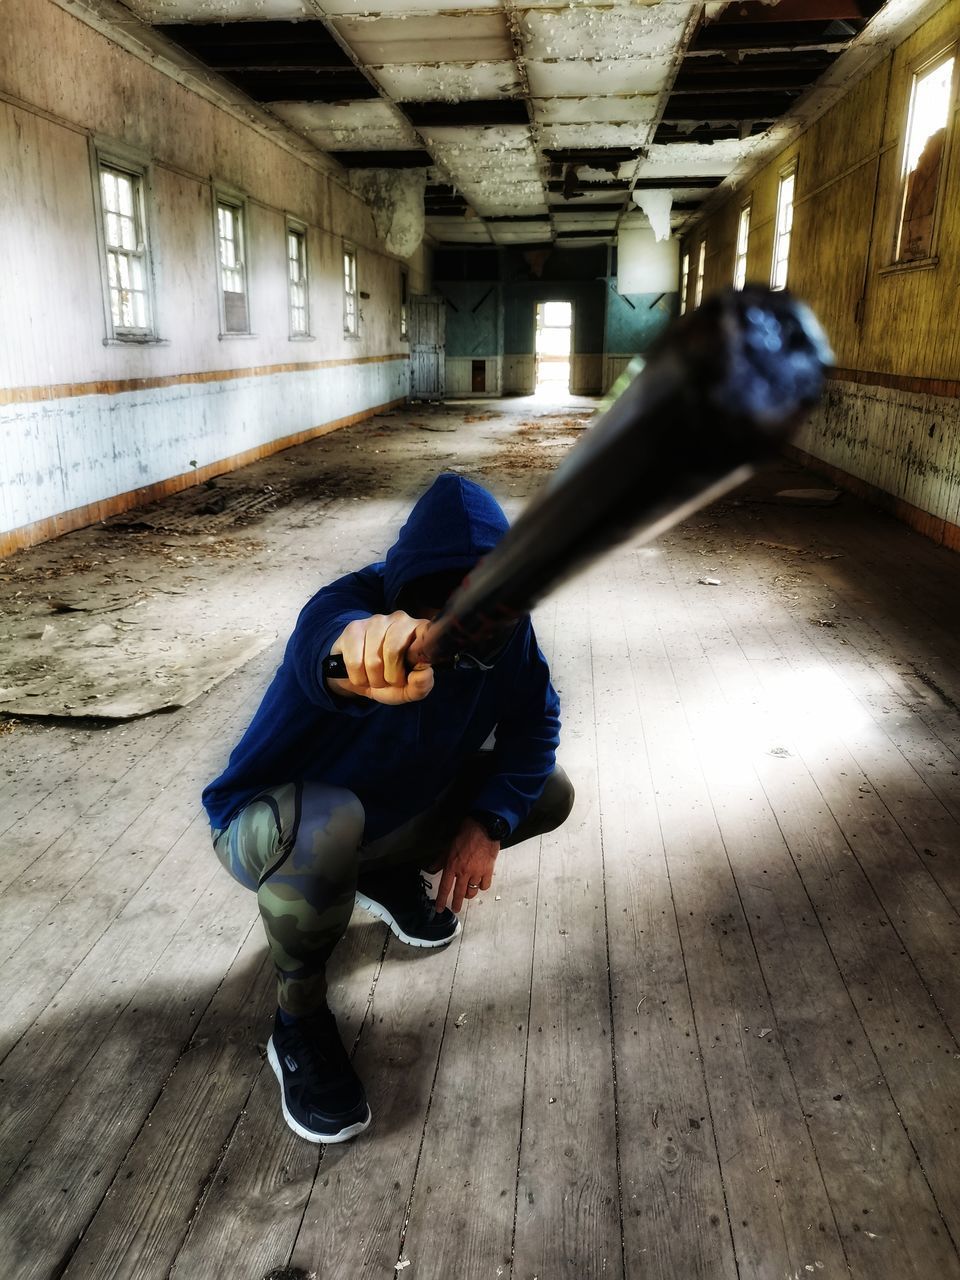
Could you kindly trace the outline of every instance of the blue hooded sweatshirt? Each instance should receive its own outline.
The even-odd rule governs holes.
[[[429,807],[456,775],[461,764],[495,731],[495,771],[481,786],[469,807],[500,815],[513,830],[533,806],[554,766],[559,733],[559,702],[528,617],[521,621],[491,670],[436,668],[434,690],[419,702],[390,707],[365,698],[342,698],[328,690],[320,666],[349,621],[394,610],[401,589],[416,579],[449,570],[466,572],[499,541],[509,524],[501,508],[486,489],[453,473],[441,474],[416,504],[384,560],[341,578],[319,591],[302,610],[281,664],[248,729],[232,753],[225,771],[203,792],[203,802],[214,829],[223,828],[240,809],[262,790],[298,780],[320,781],[352,790],[362,802],[366,816],[364,842],[374,840]]]

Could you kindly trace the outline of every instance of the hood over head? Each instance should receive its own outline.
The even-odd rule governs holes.
[[[478,484],[454,473],[441,473],[413,507],[395,542],[386,555],[384,574],[386,602],[393,609],[403,588],[419,578],[444,572],[457,571],[465,574],[498,543],[509,526],[506,515],[491,494]]]

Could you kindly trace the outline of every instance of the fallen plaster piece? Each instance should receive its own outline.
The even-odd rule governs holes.
[[[783,502],[800,505],[808,505],[823,506],[832,505],[838,501],[842,491],[834,489],[802,488],[800,489],[787,489],[776,492],[776,499]]]
[[[633,190],[632,196],[634,201],[648,218],[656,241],[669,240],[671,233],[672,192],[668,190],[646,189]]]
[[[59,644],[44,651],[44,671],[11,680],[11,672],[0,672],[0,714],[61,717],[89,717],[125,720],[186,706],[275,642],[276,632],[248,631],[186,639],[165,637],[162,649],[130,644],[132,637],[120,637],[106,650],[99,627],[79,637],[64,636]]]

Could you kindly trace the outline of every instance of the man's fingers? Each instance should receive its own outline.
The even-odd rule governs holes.
[[[366,629],[363,621],[356,620],[346,627],[339,640],[339,650],[342,654],[349,682],[359,688],[365,688],[367,684],[364,662],[364,649]]]
[[[410,644],[417,632],[417,622],[403,612],[392,616],[383,638],[382,651],[384,679],[386,683],[395,686],[402,686],[407,680],[406,661],[405,661]]]
[[[364,665],[367,678],[365,682],[372,688],[377,689],[385,687],[386,683],[382,650],[385,636],[388,629],[389,619],[380,614],[368,619],[364,642]]]
[[[451,907],[455,914],[459,914],[462,908],[467,888],[467,883],[468,877],[464,874],[460,874],[457,878],[452,900]]]
[[[479,886],[481,890],[486,891],[490,889],[492,885],[493,875],[492,871],[487,871],[482,877],[479,882]]]
[[[422,700],[430,693],[434,685],[434,670],[432,666],[424,666],[415,669],[409,673],[406,684],[401,691],[406,695],[405,700],[410,702]]]
[[[456,882],[456,876],[448,869],[444,867],[438,887],[435,902],[435,907],[438,912],[442,911],[446,904],[448,897]]]

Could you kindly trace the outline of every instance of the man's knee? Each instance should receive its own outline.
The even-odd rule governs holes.
[[[293,861],[297,870],[307,870],[311,865],[330,874],[336,868],[342,872],[356,863],[365,823],[364,807],[358,797],[348,789],[315,782],[304,782],[301,787],[297,832],[293,850]]]
[[[564,823],[572,810],[575,798],[575,790],[568,776],[561,766],[557,765],[545,784],[543,792],[537,804],[538,815],[544,831],[552,831]]]

